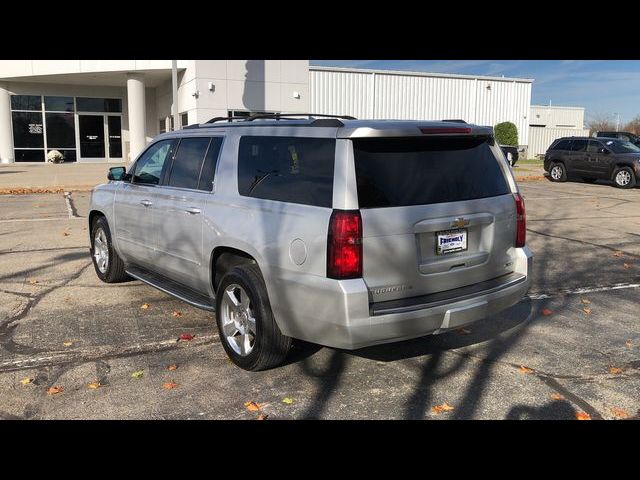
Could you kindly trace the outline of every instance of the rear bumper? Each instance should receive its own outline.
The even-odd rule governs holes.
[[[304,284],[294,279],[286,280],[281,277],[278,282],[284,282],[278,290],[286,295],[270,295],[275,317],[283,333],[292,337],[331,347],[351,350],[373,345],[405,340],[458,328],[497,313],[519,302],[526,294],[530,286],[533,256],[529,248],[517,249],[514,275],[505,280],[504,284],[494,284],[488,289],[456,297],[419,304],[409,307],[379,309],[374,312],[370,303],[367,287],[362,279],[341,281],[319,278],[314,279],[314,285]]]

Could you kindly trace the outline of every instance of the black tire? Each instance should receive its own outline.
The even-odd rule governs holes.
[[[234,267],[223,276],[216,291],[216,320],[222,345],[232,362],[244,370],[257,371],[273,368],[282,364],[286,358],[291,346],[292,339],[282,334],[274,319],[265,285],[259,269],[255,263]],[[250,310],[255,321],[255,331],[254,342],[250,353],[242,355],[234,350],[223,329],[223,319],[227,314],[223,309],[230,308],[222,303],[226,288],[234,284],[240,286],[246,293],[250,303]]]
[[[613,174],[612,179],[616,187],[625,189],[629,188],[633,188],[635,186],[636,182],[635,176],[632,168],[624,166],[626,167],[620,167],[616,168]],[[619,174],[623,172],[628,173],[628,183],[619,183],[625,177],[620,178]]]
[[[130,279],[125,271],[125,267],[124,263],[113,247],[111,234],[106,217],[99,217],[93,224],[91,230],[91,258],[97,275],[104,283],[118,283]],[[106,239],[108,255],[108,261],[104,272],[100,269],[97,263],[95,253],[96,246],[95,243],[96,235],[100,229],[102,230]]]
[[[567,179],[567,173],[566,168],[564,164],[560,162],[552,162],[549,167],[549,179],[554,182],[565,182]],[[559,176],[554,172],[554,168],[559,168]]]
[[[586,183],[592,184],[596,182],[598,180],[594,178],[583,178],[583,181]]]

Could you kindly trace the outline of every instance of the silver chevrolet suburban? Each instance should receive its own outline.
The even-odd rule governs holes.
[[[92,192],[89,220],[91,253],[98,278],[108,283],[135,278],[202,309],[214,311],[222,344],[231,360],[245,370],[265,369],[282,364],[294,338],[336,348],[351,349],[414,338],[458,328],[518,303],[529,289],[532,254],[525,242],[525,206],[507,161],[495,141],[491,128],[456,122],[369,120],[313,115],[276,115],[214,120],[157,136],[129,167],[110,168],[109,183],[97,186]]]

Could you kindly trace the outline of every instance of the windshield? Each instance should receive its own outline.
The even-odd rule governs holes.
[[[605,146],[615,153],[640,153],[640,148],[632,143],[628,141],[616,140],[610,140],[605,142]]]

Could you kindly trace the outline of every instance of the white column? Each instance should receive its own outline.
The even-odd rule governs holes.
[[[0,163],[13,163],[15,159],[14,156],[14,149],[11,123],[10,96],[5,84],[0,84]]]
[[[127,81],[128,117],[130,147],[130,160],[133,161],[137,156],[146,146],[146,120],[145,89],[144,78],[142,74],[127,74]]]

